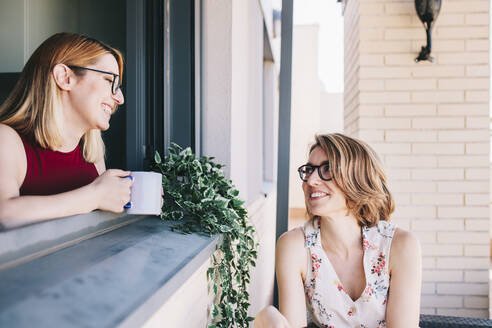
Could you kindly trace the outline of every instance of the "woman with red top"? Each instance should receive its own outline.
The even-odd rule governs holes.
[[[120,85],[123,68],[123,57],[119,51],[95,39],[73,33],[60,33],[52,36],[39,46],[26,64],[14,89],[0,109],[0,227],[9,228],[53,218],[85,213],[98,209],[122,213],[124,205],[130,200],[131,179],[123,179],[131,172],[116,169],[106,170],[104,160],[104,146],[100,132],[108,129],[111,115],[124,100]]]

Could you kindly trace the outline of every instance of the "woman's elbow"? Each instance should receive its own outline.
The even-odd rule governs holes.
[[[7,229],[7,220],[5,218],[4,211],[1,206],[1,203],[0,205],[0,232]]]
[[[13,228],[16,226],[15,213],[9,201],[0,201],[0,231],[1,231]]]

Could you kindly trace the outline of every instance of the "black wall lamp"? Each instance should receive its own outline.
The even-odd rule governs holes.
[[[425,60],[429,61],[434,62],[434,58],[430,56],[431,52],[432,42],[432,28],[439,14],[441,7],[441,0],[415,0],[415,7],[419,18],[422,22],[426,30],[427,38],[427,45],[422,47],[419,56],[414,60],[417,62]]]

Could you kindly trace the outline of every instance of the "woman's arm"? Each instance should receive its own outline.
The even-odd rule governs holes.
[[[299,228],[287,232],[282,235],[277,242],[276,253],[276,274],[278,287],[279,303],[279,310],[288,321],[292,327],[303,327],[307,325],[304,287],[302,278],[306,270],[308,261],[307,253],[304,247],[304,235],[301,229]]]
[[[118,170],[109,170],[90,184],[72,191],[48,196],[20,196],[19,191],[26,174],[27,162],[22,142],[18,134],[10,127],[0,124],[0,227],[10,228],[54,218],[90,212],[95,209],[101,209],[116,212],[122,212],[124,204],[129,201],[131,180],[119,178],[130,174],[130,172]]]
[[[418,327],[419,321],[420,305],[421,283],[421,252],[420,245],[417,239],[410,233],[401,229],[397,229],[393,238],[390,254],[390,284],[386,315],[387,328],[399,327],[407,328],[413,328]]]
[[[272,327],[277,328],[304,327],[307,325],[306,320],[306,312],[303,282],[302,278],[307,265],[307,260],[306,251],[304,248],[304,237],[302,229],[298,228],[285,233],[278,239],[276,249],[276,271],[279,299],[279,312],[274,306],[268,306],[259,313],[255,319],[255,328],[268,328]]]
[[[255,318],[254,323],[254,328],[292,328],[292,327],[284,316],[273,306],[269,305],[259,312]]]

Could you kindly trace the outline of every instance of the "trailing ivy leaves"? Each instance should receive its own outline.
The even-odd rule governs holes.
[[[184,149],[175,143],[169,149],[169,154],[163,160],[158,152],[155,153],[152,169],[163,174],[162,183],[164,191],[164,203],[161,218],[175,223],[171,228],[177,232],[186,233],[223,234],[223,241],[218,250],[212,257],[212,267],[207,270],[207,276],[212,285],[211,290],[214,294],[215,303],[211,307],[209,328],[216,327],[248,327],[252,318],[247,315],[250,304],[247,286],[250,280],[250,267],[256,265],[257,251],[258,245],[255,241],[255,231],[252,225],[247,221],[247,212],[243,206],[244,202],[238,198],[239,193],[230,180],[225,177],[221,169],[223,166],[214,162],[212,157],[203,157],[198,160],[189,148]]]

